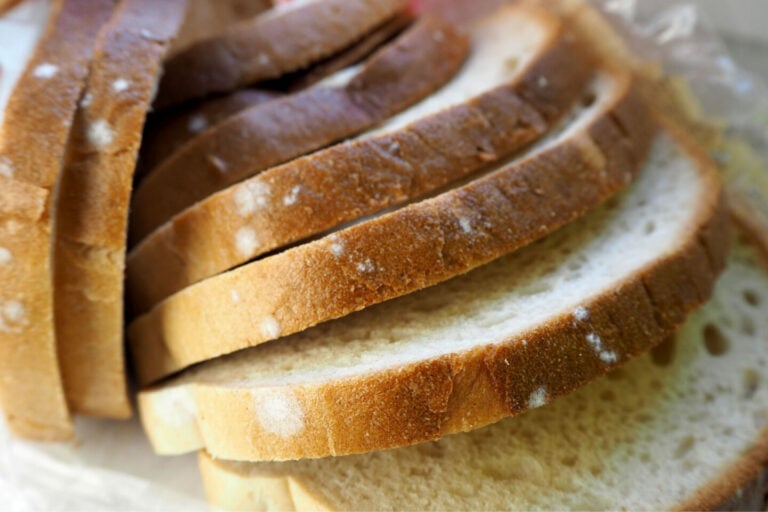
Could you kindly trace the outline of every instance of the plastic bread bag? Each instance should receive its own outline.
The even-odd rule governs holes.
[[[592,0],[612,21],[641,59],[660,63],[664,71],[663,82],[689,100],[687,108],[693,124],[698,119],[714,120],[718,126],[711,132],[703,122],[701,137],[713,137],[713,156],[725,164],[728,192],[733,202],[753,224],[756,233],[768,233],[768,176],[763,159],[768,155],[768,95],[763,84],[748,72],[739,68],[729,56],[722,43],[693,3],[667,0]],[[52,445],[29,443],[12,438],[0,422],[0,492],[3,510],[207,510],[194,454],[177,457],[161,457],[154,455],[137,419],[125,422],[77,418],[76,425],[79,442],[71,445]],[[33,49],[47,15],[47,1],[28,0],[0,18],[0,115],[15,80],[23,70],[23,62]],[[439,12],[461,23],[498,4],[500,0],[422,0],[414,3],[417,10]]]

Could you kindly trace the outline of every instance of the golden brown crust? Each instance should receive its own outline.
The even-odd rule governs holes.
[[[132,414],[126,387],[125,363],[123,356],[123,289],[127,215],[131,185],[145,115],[151,101],[163,58],[184,17],[187,0],[123,0],[100,35],[90,69],[88,84],[71,132],[67,160],[60,181],[57,214],[54,297],[58,353],[68,404],[72,411],[95,416],[125,418]]]
[[[453,190],[374,219],[193,285],[169,298],[129,325],[129,337],[139,381],[145,385],[194,363],[306,329],[311,326],[448,279],[519,248],[551,232],[597,206],[626,185],[641,166],[653,135],[653,122],[632,88],[629,74],[616,72],[610,90],[611,98],[585,126],[561,141]],[[231,291],[247,285],[249,290],[259,289],[258,295],[244,291],[237,309],[229,307]]]
[[[350,221],[418,197],[481,169],[521,148],[541,135],[572,106],[592,73],[593,66],[560,30],[554,30],[539,55],[509,81],[465,102],[422,118],[402,129],[341,144],[274,168],[198,203],[162,226],[135,248],[128,258],[128,291],[134,313],[142,313],[167,296],[205,278],[233,268],[258,256]],[[238,207],[237,198],[243,191],[269,189],[270,204],[245,216]],[[256,232],[258,245],[243,248],[235,243],[239,233]],[[535,109],[542,103],[549,105],[544,113]]]
[[[151,173],[140,185],[132,199],[131,240],[138,242],[178,212],[217,191],[263,170],[367,129],[424,98],[455,75],[468,52],[468,39],[453,27],[435,19],[423,19],[395,40],[374,54],[346,85],[333,87],[317,86],[296,94],[246,110],[192,140]]]
[[[599,332],[604,346],[612,347],[621,364],[641,354],[673,332],[692,310],[708,299],[716,277],[722,269],[728,249],[729,230],[728,220],[715,174],[706,160],[701,160],[702,195],[695,211],[691,214],[689,235],[641,270],[619,280],[610,289],[582,303],[590,313],[588,321],[574,323],[572,314],[564,314],[510,339],[377,372],[339,379],[291,386],[289,392],[295,396],[304,417],[304,431],[285,438],[263,429],[253,418],[253,403],[284,388],[218,385],[202,382],[189,385],[197,422],[196,443],[183,445],[186,451],[204,446],[214,456],[232,460],[278,460],[358,453],[405,446],[442,437],[450,433],[468,431],[524,411],[533,392],[544,385],[548,400],[564,395],[606,373],[608,368],[596,353],[584,350],[584,338],[590,333]],[[156,416],[152,397],[153,389],[140,393],[139,403],[145,428],[156,447],[161,449],[175,430]]]
[[[276,78],[288,72],[299,70],[350,45],[376,26],[405,8],[408,3],[404,0],[363,0],[351,3],[346,0],[317,0],[282,12],[277,9],[231,27],[224,33],[199,42],[168,60],[155,105],[161,108],[217,93],[226,92],[261,81]]]
[[[0,15],[1,15],[7,11],[14,7],[22,1],[20,0],[0,0]]]
[[[26,70],[17,84],[6,108],[0,143],[0,173],[5,176],[0,191],[0,245],[4,250],[3,262],[0,266],[0,309],[0,396],[11,430],[19,436],[44,440],[66,439],[72,436],[72,427],[65,399],[56,353],[56,340],[54,330],[52,246],[55,227],[56,185],[78,99],[83,88],[98,31],[107,20],[113,8],[112,0],[66,0],[54,2],[48,27]]]

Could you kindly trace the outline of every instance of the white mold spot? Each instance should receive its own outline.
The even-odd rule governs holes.
[[[238,291],[234,289],[232,289],[230,294],[232,302],[236,304],[240,302],[242,300]]]
[[[12,260],[12,253],[7,248],[1,247],[0,248],[0,265],[5,265],[9,264]]]
[[[209,124],[208,119],[202,114],[197,114],[191,117],[190,117],[187,123],[187,130],[191,133],[195,134],[200,133],[208,128]]]
[[[9,158],[7,157],[0,157],[0,175],[10,178],[14,176],[14,168]]]
[[[257,420],[263,429],[268,432],[286,438],[299,434],[305,428],[303,408],[293,391],[276,389],[258,393],[254,397],[254,405]]]
[[[586,339],[588,343],[592,346],[595,351],[602,351],[602,341],[601,337],[597,334],[592,332],[586,335]]]
[[[539,387],[530,394],[528,401],[528,407],[532,409],[540,407],[547,403],[547,390],[543,387]]]
[[[617,354],[614,351],[604,350],[600,352],[599,356],[602,361],[607,364],[613,364],[617,362],[618,358]]]
[[[604,349],[602,340],[600,336],[593,332],[586,335],[587,341],[597,353],[599,357],[604,363],[608,364],[612,364],[617,362],[618,358],[617,354],[613,351]]]
[[[17,301],[12,300],[5,302],[0,302],[0,332],[19,332],[23,326],[27,324],[27,315],[25,306],[21,303]]]
[[[115,80],[112,85],[112,89],[116,92],[120,92],[124,91],[129,88],[130,82],[124,79],[120,78],[120,79]]]
[[[343,244],[338,242],[335,242],[331,244],[330,249],[332,253],[335,257],[340,257],[344,254],[345,250]]]
[[[227,172],[228,168],[227,163],[223,159],[216,155],[208,155],[207,159],[210,163],[218,172],[223,173]]]
[[[547,78],[544,76],[540,76],[537,81],[537,83],[540,88],[544,88],[548,86],[549,82]]]
[[[79,106],[82,108],[88,108],[92,103],[93,99],[93,95],[89,92],[85,94],[84,94],[80,101]]]
[[[366,259],[365,261],[357,263],[356,267],[359,272],[364,273],[370,273],[374,271],[375,271],[375,266],[371,260],[370,259]]]
[[[151,39],[153,38],[152,34],[149,30],[145,29],[140,30],[140,34],[143,38],[147,39]]]
[[[263,66],[267,66],[271,63],[271,59],[269,57],[266,53],[260,53],[257,58],[259,64]]]
[[[301,186],[297,185],[292,188],[289,193],[283,197],[283,205],[288,206],[295,204],[298,198],[298,196],[301,190]]]
[[[259,242],[254,229],[247,227],[243,227],[237,231],[235,240],[236,244],[236,248],[239,254],[244,257],[249,257],[253,255],[259,246]]]
[[[271,192],[269,185],[259,181],[254,182],[248,182],[238,187],[234,197],[238,213],[242,216],[252,215],[256,210],[268,206]]]
[[[434,32],[432,36],[434,41],[439,42],[443,42],[445,39],[445,35],[443,31],[442,30],[438,30]]]
[[[468,234],[472,232],[473,231],[472,226],[470,219],[469,219],[465,217],[460,217],[459,222],[460,226],[463,232]]]
[[[59,69],[56,65],[48,63],[42,63],[36,67],[33,71],[33,76],[37,78],[48,79],[52,78],[58,73]]]
[[[589,320],[590,316],[589,310],[583,306],[579,306],[573,311],[573,316],[577,321],[582,322]]]
[[[187,386],[181,386],[169,387],[157,392],[151,393],[152,401],[152,408],[156,417],[160,419],[164,423],[174,428],[178,428],[195,423],[197,415],[196,406],[194,399],[190,390]]]
[[[400,149],[400,145],[397,141],[393,141],[388,148],[389,152],[394,154],[398,153]]]
[[[269,339],[274,339],[279,337],[281,333],[282,329],[278,321],[272,316],[268,316],[261,321],[260,326],[261,333]]]
[[[88,128],[87,133],[87,138],[92,147],[99,149],[103,149],[109,146],[114,141],[115,133],[109,123],[103,119],[95,120]]]

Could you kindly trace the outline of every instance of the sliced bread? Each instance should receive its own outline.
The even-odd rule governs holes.
[[[160,108],[217,93],[227,92],[253,83],[276,78],[290,72],[302,69],[349,46],[370,31],[405,8],[408,0],[362,0],[351,2],[344,0],[297,0],[277,6],[263,14],[231,26],[224,32],[197,42],[168,60],[155,105]]]
[[[112,0],[60,0],[53,2],[47,28],[24,72],[15,87],[6,106],[0,136],[0,282],[3,286],[0,290],[0,399],[11,430],[16,434],[28,438],[47,440],[69,438],[73,432],[57,359],[56,337],[54,332],[53,251],[59,177],[78,100],[83,89],[98,32],[113,10]]]
[[[629,183],[641,166],[653,133],[651,119],[632,93],[630,78],[624,73],[601,72],[584,92],[586,107],[580,103],[557,130],[522,156],[492,166],[484,175],[459,187],[288,250],[192,285],[163,301],[128,327],[139,382],[145,384],[194,363],[300,331],[316,324],[437,283],[463,273],[536,240],[594,208]],[[233,293],[239,298],[232,308]]]
[[[143,423],[156,452],[173,455],[205,447],[214,457],[235,460],[279,460],[359,453],[410,445],[477,428],[543,404],[568,393],[651,348],[681,324],[688,313],[708,299],[715,278],[724,265],[728,244],[728,220],[722,206],[718,181],[707,160],[678,136],[659,135],[645,169],[631,189],[604,207],[571,224],[537,244],[434,287],[362,311],[290,337],[198,365],[164,383],[139,393],[139,406]],[[188,321],[216,322],[218,318],[204,308],[187,315]],[[228,308],[237,310],[245,295],[235,287]],[[304,292],[297,287],[295,300]]]
[[[132,201],[131,234],[133,240],[139,241],[178,212],[213,193],[263,170],[370,128],[427,96],[457,73],[468,52],[468,39],[454,27],[436,19],[421,19],[393,41],[380,49],[362,64],[338,72],[311,88],[246,110],[192,139],[147,176],[137,189]]]
[[[128,208],[132,180],[145,116],[157,84],[163,58],[185,15],[186,0],[123,0],[101,33],[91,65],[87,86],[71,132],[67,158],[59,185],[55,257],[55,311],[58,352],[68,403],[72,411],[90,415],[121,418],[131,415],[131,407],[128,395],[123,353],[124,329],[123,284],[124,280]]]
[[[768,364],[768,319],[764,313],[768,296],[768,274],[761,267],[755,249],[737,243],[709,304],[695,313],[682,329],[648,354],[587,387],[542,408],[471,433],[447,437],[437,442],[375,454],[280,463],[242,463],[217,460],[203,453],[199,464],[211,505],[227,510],[722,510],[765,510],[764,491],[753,492],[751,501],[740,500],[741,507],[727,508],[726,497],[747,498],[748,482],[757,476],[768,459],[768,387],[764,369]]]
[[[479,170],[521,148],[540,136],[577,101],[593,71],[593,65],[557,20],[538,10],[506,7],[477,23],[471,32],[474,46],[472,56],[452,82],[419,104],[393,118],[370,133],[269,170],[198,203],[163,225],[134,249],[128,258],[128,284],[130,301],[136,313],[141,313],[162,299],[191,284],[237,266],[263,254],[363,216],[411,200]],[[629,82],[622,77],[604,101],[632,102]]]

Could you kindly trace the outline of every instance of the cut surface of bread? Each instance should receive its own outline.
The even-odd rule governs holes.
[[[768,296],[768,277],[754,248],[740,244],[735,247],[710,302],[692,316],[681,329],[652,352],[567,397],[536,410],[474,432],[447,437],[437,442],[374,454],[280,463],[240,463],[215,460],[203,453],[199,459],[210,504],[228,510],[710,510],[720,506],[726,496],[739,494],[740,488],[757,475],[768,458],[768,386],[764,370],[768,362],[768,319],[764,313]]]
[[[534,245],[441,284],[365,310],[290,337],[203,363],[156,387],[140,392],[139,403],[142,421],[156,452],[170,454],[205,448],[215,457],[233,460],[281,460],[358,453],[409,445],[477,428],[543,404],[569,392],[642,353],[673,332],[691,310],[706,301],[727,253],[728,227],[715,174],[708,162],[675,136],[659,135],[643,173],[627,192]],[[227,307],[238,308],[236,299]]]
[[[184,19],[187,0],[123,0],[99,37],[86,88],[70,135],[67,159],[60,181],[58,201],[55,258],[55,318],[58,353],[68,404],[73,412],[98,416],[121,418],[131,416],[131,407],[128,395],[123,351],[124,331],[123,283],[124,279],[129,196],[145,115],[151,103],[165,53]]]
[[[407,0],[361,0],[354,2],[343,0],[300,0],[280,5],[254,18],[231,26],[224,32],[197,42],[168,60],[155,105],[160,108],[217,93],[227,92],[253,83],[276,78],[284,74],[304,68],[349,46],[374,28],[404,9],[407,4]]]
[[[421,19],[393,41],[385,45],[362,64],[342,70],[310,88],[277,100],[258,105],[235,115],[191,140],[149,174],[137,189],[132,201],[131,232],[132,240],[139,241],[178,212],[217,191],[266,169],[368,129],[425,97],[444,84],[457,73],[468,52],[468,39],[454,27],[436,19]]]
[[[473,53],[458,75],[441,90],[371,132],[264,172],[204,200],[181,213],[154,232],[133,250],[128,261],[128,282],[130,302],[139,314],[169,295],[207,277],[226,271],[268,252],[386,208],[412,200],[490,165],[538,138],[572,106],[593,72],[593,64],[570,40],[559,22],[537,10],[506,7],[476,24],[471,32]],[[628,81],[617,80],[616,98],[628,93]]]
[[[64,0],[53,2],[47,28],[24,72],[15,87],[6,106],[0,136],[0,301],[0,399],[11,430],[17,435],[33,439],[52,440],[71,437],[72,429],[57,358],[54,325],[53,276],[53,250],[58,182],[77,103],[84,86],[97,34],[112,12],[113,2],[108,0]]]
[[[353,226],[198,283],[178,292],[132,323],[129,330],[138,378],[143,385],[197,362],[300,331],[308,327],[420,289],[461,274],[542,237],[597,206],[628,183],[642,165],[653,133],[652,120],[633,94],[627,74],[599,73],[584,94],[592,102],[574,109],[559,128],[524,155],[493,165],[484,175],[454,189]],[[236,307],[231,307],[233,292],[239,297]]]

